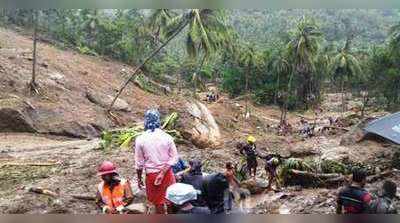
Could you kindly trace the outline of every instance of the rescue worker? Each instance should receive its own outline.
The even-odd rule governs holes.
[[[143,186],[142,174],[145,170],[146,178],[146,193],[148,201],[154,205],[157,214],[165,214],[166,212],[165,206],[169,204],[165,198],[165,195],[167,187],[175,183],[175,177],[171,167],[178,162],[178,156],[177,150],[173,138],[162,130],[160,128],[161,124],[159,111],[155,110],[150,110],[145,113],[144,124],[145,131],[143,134],[136,138],[135,147],[135,164],[137,172],[138,181],[138,185],[141,190]]]
[[[257,158],[256,143],[255,145],[256,140],[255,137],[251,136],[248,136],[247,140],[247,144],[246,144],[240,149],[240,153],[246,157],[247,169],[248,173],[251,178],[252,175],[255,179],[256,176],[258,163],[257,162]]]
[[[210,210],[207,207],[193,206],[191,202],[197,199],[198,194],[202,192],[195,189],[192,185],[180,183],[175,183],[167,188],[166,197],[172,204],[171,213],[174,214],[210,214]]]
[[[268,176],[268,183],[267,190],[272,190],[272,184],[275,183],[277,191],[278,190],[280,190],[280,186],[278,181],[277,178],[277,169],[281,162],[280,159],[280,157],[272,154],[270,154],[265,156],[261,156],[259,157],[265,160],[265,166],[264,166],[266,173]]]
[[[385,181],[382,187],[383,192],[381,196],[377,199],[372,202],[370,209],[370,213],[375,214],[397,214],[398,212],[394,206],[393,201],[394,198],[396,197],[397,187],[395,183],[391,181]]]
[[[125,207],[129,205],[133,202],[133,195],[129,181],[123,178],[120,178],[116,168],[113,163],[108,161],[104,161],[100,166],[98,170],[98,175],[101,176],[102,182],[98,186],[96,197],[96,204],[101,208],[103,213],[112,214],[122,213],[125,211]]]
[[[348,186],[339,191],[337,202],[337,211],[336,209],[337,214],[342,214],[343,210],[345,214],[357,214],[368,213],[369,206],[371,202],[371,194],[364,189],[366,182],[366,177],[367,175],[364,169],[358,168],[354,168],[352,175],[352,183]]]

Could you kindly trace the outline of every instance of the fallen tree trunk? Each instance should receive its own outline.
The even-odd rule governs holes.
[[[311,172],[292,169],[289,173],[290,173],[290,184],[296,184],[304,186],[337,186],[348,181],[345,175],[340,174],[336,173],[315,173]],[[378,174],[369,176],[367,178],[367,182],[370,183],[374,182],[383,178],[391,176],[393,174],[393,170],[388,170]]]
[[[51,162],[45,163],[21,163],[13,162],[10,162],[2,164],[1,163],[0,167],[9,166],[53,166],[59,164],[57,163],[49,163]]]
[[[321,129],[321,131],[323,131],[327,129],[331,129],[342,130],[347,132],[351,130],[350,129],[342,127],[332,126],[323,126]]]
[[[302,177],[312,177],[322,179],[330,179],[339,177],[344,175],[334,173],[314,173],[306,171],[302,171],[293,169],[290,172],[294,175],[296,175]]]
[[[29,187],[29,192],[33,192],[34,193],[46,195],[54,197],[58,197],[58,194],[56,192],[50,191],[50,190],[39,187],[31,187],[30,189]]]
[[[392,170],[389,170],[382,172],[378,174],[367,177],[367,182],[369,183],[374,182],[383,178],[391,176],[393,173],[393,171]]]
[[[72,198],[82,200],[91,201],[95,201],[96,199],[96,197],[95,196],[85,195],[71,195]]]
[[[345,176],[340,174],[334,173],[327,173],[329,174],[321,173],[316,173],[305,171],[295,170],[293,169],[289,171],[290,176],[288,184],[299,185],[307,187],[311,186],[314,187],[328,187],[337,186],[341,184],[346,181],[346,180]]]

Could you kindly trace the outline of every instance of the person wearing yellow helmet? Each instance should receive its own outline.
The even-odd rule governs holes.
[[[251,144],[255,144],[256,140],[256,138],[255,137],[250,135],[250,136],[247,137],[247,143]]]
[[[257,158],[256,143],[255,145],[256,140],[255,137],[251,136],[248,136],[246,141],[248,142],[240,148],[240,153],[246,157],[247,167],[247,169],[249,176],[253,176],[255,178],[256,176],[258,163],[257,162]]]

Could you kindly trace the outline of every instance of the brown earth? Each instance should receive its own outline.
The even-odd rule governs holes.
[[[123,69],[131,71],[132,67],[107,59],[79,54],[75,51],[60,49],[45,43],[38,43],[38,79],[40,95],[31,95],[27,90],[31,69],[31,38],[0,28],[0,101],[1,132],[0,139],[0,213],[97,213],[93,202],[74,199],[71,194],[94,195],[99,178],[95,175],[98,164],[105,160],[111,160],[117,164],[122,175],[134,180],[133,151],[124,149],[100,150],[97,136],[101,130],[117,126],[105,113],[104,104],[101,100],[115,94],[124,77],[121,73]],[[252,116],[247,120],[243,119],[244,101],[233,100],[223,95],[219,102],[206,105],[216,120],[221,132],[221,143],[214,148],[200,149],[190,143],[177,146],[183,159],[199,158],[206,163],[205,168],[207,172],[222,171],[226,161],[238,162],[240,157],[234,146],[236,142],[243,141],[248,134],[256,135],[258,148],[263,152],[276,152],[285,156],[330,158],[340,160],[346,159],[356,162],[368,163],[383,169],[387,168],[394,150],[394,146],[372,141],[366,141],[341,147],[340,141],[344,132],[338,131],[334,134],[320,134],[310,139],[304,139],[295,132],[287,136],[276,135],[276,128],[280,115],[278,108],[266,106],[251,106]],[[251,212],[266,213],[332,213],[336,189],[311,189],[285,188],[281,194],[266,194],[251,198],[247,205]],[[120,118],[122,126],[128,126],[132,123],[141,122],[144,111],[149,108],[158,107],[163,115],[176,110],[180,115],[179,125],[183,128],[190,126],[191,118],[185,110],[186,97],[179,95],[153,95],[131,84],[120,97],[129,107],[113,112]],[[340,117],[339,113],[328,107],[336,97],[329,95],[323,106],[324,111],[316,118],[313,112],[289,113],[289,122],[298,130],[300,116],[323,125],[329,116]],[[27,191],[31,186],[48,188],[59,193],[58,198],[35,194]],[[5,164],[27,163],[54,162],[53,166],[18,166]],[[400,184],[400,174],[396,172],[393,179]],[[374,191],[382,182],[377,182],[370,186]],[[265,178],[265,173],[260,170],[258,178]],[[10,121],[20,119],[25,121],[21,122]]]

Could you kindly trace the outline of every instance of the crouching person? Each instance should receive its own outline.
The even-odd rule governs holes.
[[[103,213],[110,214],[119,214],[124,213],[126,206],[130,205],[133,201],[133,194],[130,185],[129,181],[120,177],[114,164],[108,161],[104,161],[101,165],[98,170],[98,175],[101,176],[102,182],[98,184],[98,189],[96,197],[96,204],[101,208]]]
[[[166,195],[166,199],[172,203],[171,214],[210,214],[210,210],[206,207],[193,206],[191,202],[197,199],[197,197],[201,192],[195,189],[192,185],[180,183],[175,183],[167,188]]]

